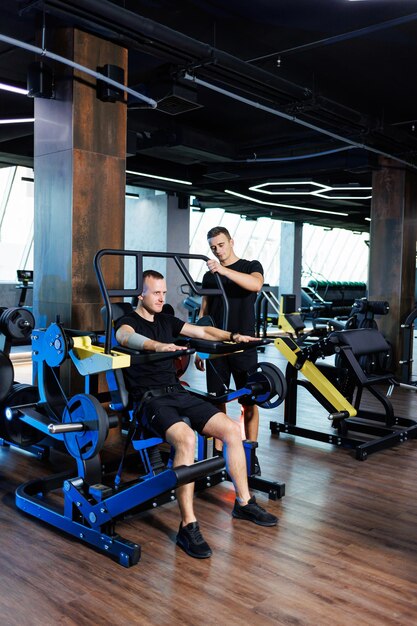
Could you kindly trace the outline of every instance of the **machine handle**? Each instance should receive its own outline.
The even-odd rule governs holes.
[[[347,411],[340,411],[342,412],[330,413],[328,416],[328,420],[330,421],[341,420],[345,419],[349,417],[349,412]]]
[[[75,423],[49,424],[48,427],[48,431],[52,434],[59,434],[73,432],[80,432],[85,430],[85,424],[79,423],[73,422]]]

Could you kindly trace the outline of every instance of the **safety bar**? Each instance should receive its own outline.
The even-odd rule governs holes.
[[[209,258],[203,255],[167,252],[139,251],[115,249],[102,249],[95,254],[94,261],[94,267],[99,285],[103,298],[106,310],[106,332],[104,352],[108,355],[111,351],[111,332],[112,328],[111,297],[134,297],[139,296],[142,292],[143,257],[166,258],[172,258],[183,275],[185,279],[195,293],[202,296],[219,295],[223,297],[224,304],[223,323],[222,325],[223,329],[227,329],[229,313],[229,305],[225,291],[219,275],[216,272],[214,275],[218,285],[218,289],[204,289],[197,286],[184,263],[182,259],[197,259],[208,262]],[[136,277],[136,285],[134,289],[108,289],[106,286],[102,269],[101,261],[104,256],[111,256],[132,257],[135,259]]]

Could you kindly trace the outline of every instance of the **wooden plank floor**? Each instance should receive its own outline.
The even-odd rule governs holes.
[[[259,456],[264,477],[286,482],[286,497],[271,503],[263,493],[256,494],[261,504],[280,516],[279,526],[265,529],[230,517],[234,494],[230,484],[222,484],[196,496],[196,509],[205,537],[213,549],[213,558],[201,561],[189,558],[174,544],[180,516],[174,502],[117,525],[119,534],[142,545],[142,560],[129,570],[39,521],[29,518],[14,507],[14,491],[21,482],[56,471],[56,467],[15,450],[0,447],[0,616],[2,626],[70,625],[102,626],[142,624],[181,626],[216,625],[296,625],[300,626],[405,625],[417,624],[417,440],[410,441],[392,449],[373,454],[364,462],[356,461],[350,451],[291,436],[270,436],[269,421],[282,417],[282,408],[261,411]],[[306,396],[300,398],[299,418],[328,429],[326,413]],[[399,415],[417,417],[417,394],[397,389],[394,394]],[[185,376],[195,386],[205,384],[201,374],[192,371]],[[260,360],[279,362],[275,349],[270,347]],[[25,383],[25,369],[16,365],[16,379]],[[236,416],[239,408],[231,405],[230,412]]]

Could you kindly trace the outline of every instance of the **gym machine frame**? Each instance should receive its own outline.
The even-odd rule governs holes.
[[[354,353],[355,346],[369,342],[369,354],[377,353],[383,345],[390,348],[379,331],[374,329],[356,329],[358,330],[337,331],[313,345],[302,349],[291,338],[278,338],[274,341],[276,347],[288,361],[286,372],[287,390],[284,412],[284,422],[270,421],[271,434],[287,433],[348,448],[354,448],[356,460],[365,460],[369,454],[404,442],[417,436],[417,420],[395,416],[391,402],[374,386],[380,383],[389,383],[389,396],[394,386],[398,384],[390,373],[377,376],[369,376],[364,373]],[[299,386],[305,388],[329,413],[328,417],[337,433],[318,431],[297,426],[297,391]],[[317,366],[314,361],[318,358],[336,353],[342,357],[342,364],[354,379],[353,387],[347,393],[349,401],[322,371],[327,371],[329,376],[336,375],[338,368],[329,366]],[[363,388],[367,389],[383,405],[384,413],[360,410]],[[304,375],[305,379],[298,379],[299,371]],[[353,400],[354,391],[356,394],[353,406],[349,400]],[[362,433],[365,437],[357,437]]]

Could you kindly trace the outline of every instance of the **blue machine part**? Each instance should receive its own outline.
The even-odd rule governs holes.
[[[63,330],[58,323],[52,323],[46,331],[35,330],[33,333],[33,338],[32,343],[34,351],[34,355],[36,362],[45,361],[48,366],[53,367],[59,367],[65,360],[68,356],[68,344]]]

